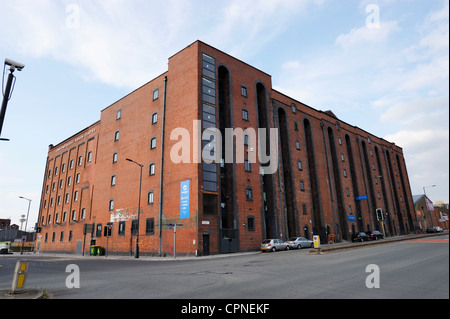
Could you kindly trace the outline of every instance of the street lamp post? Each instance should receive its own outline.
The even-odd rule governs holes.
[[[6,66],[10,66],[10,73],[7,81],[5,91],[1,93],[3,93],[3,100],[2,105],[0,111],[0,136],[1,134],[6,113],[8,101],[10,100],[12,92],[15,82],[15,77],[13,74],[15,70],[22,71],[25,66],[24,64],[14,61],[10,59],[5,59],[4,66],[4,74],[5,72]],[[0,138],[0,141],[8,141],[10,139]]]
[[[31,203],[32,200],[21,196],[19,196],[20,199],[24,199],[28,201],[29,202],[28,204],[28,208],[26,222],[25,229],[25,233],[27,233],[27,225],[28,219]],[[22,239],[22,243],[21,250],[20,254],[23,255],[24,242]]]
[[[134,257],[137,258],[139,258],[139,238],[140,218],[140,214],[141,200],[141,196],[142,176],[142,171],[143,165],[136,162],[128,158],[126,160],[135,164],[139,166],[140,168],[140,177],[139,190],[138,209],[138,214],[137,233],[136,239],[135,252]]]

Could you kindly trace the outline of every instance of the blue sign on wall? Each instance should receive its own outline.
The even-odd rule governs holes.
[[[348,216],[348,221],[356,221],[356,217],[354,216]]]
[[[367,200],[368,199],[367,195],[365,195],[363,196],[355,197],[355,200],[358,201]]]
[[[190,217],[190,209],[189,211],[190,205],[190,180],[181,182],[180,191],[180,219],[189,219]]]

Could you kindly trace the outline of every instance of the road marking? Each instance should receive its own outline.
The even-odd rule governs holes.
[[[415,240],[407,241],[407,243],[449,243],[449,240],[447,239],[419,239]]]

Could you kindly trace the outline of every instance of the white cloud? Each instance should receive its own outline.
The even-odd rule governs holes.
[[[358,28],[353,29],[348,33],[339,35],[336,40],[336,45],[337,45],[345,49],[349,49],[359,45],[376,45],[382,43],[387,40],[390,35],[399,29],[396,21],[389,21],[387,22],[381,22],[379,28],[369,28],[366,26]]]

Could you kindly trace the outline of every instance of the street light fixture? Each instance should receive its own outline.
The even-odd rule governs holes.
[[[435,187],[438,185],[431,185],[429,186],[425,186],[423,187],[424,195],[427,196],[426,193],[425,189],[428,188]]]
[[[143,165],[136,162],[128,158],[126,160],[135,164],[139,166],[140,168],[140,176],[139,191],[138,210],[138,215],[137,232],[136,241],[134,258],[139,258],[139,238],[140,218],[141,196],[142,176],[142,171]]]
[[[28,208],[26,221],[25,228],[25,233],[27,233],[27,225],[28,219],[31,203],[32,200],[24,197],[23,196],[19,196],[20,199],[23,199],[28,201],[29,202],[28,204]],[[20,255],[23,255],[24,242],[22,239],[22,243]]]

